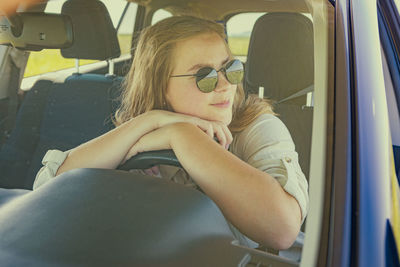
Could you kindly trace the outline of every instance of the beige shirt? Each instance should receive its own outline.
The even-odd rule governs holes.
[[[273,177],[280,183],[284,190],[295,198],[298,202],[301,209],[302,217],[303,222],[308,212],[308,185],[305,177],[298,162],[298,155],[295,150],[295,146],[288,130],[281,120],[271,114],[264,114],[260,116],[244,130],[236,135],[229,149],[229,151],[241,159],[254,167],[267,173]],[[69,151],[64,152],[56,150],[49,150],[44,157],[42,162],[44,166],[40,169],[36,177],[33,187],[34,190],[54,177],[59,167],[64,161],[68,155]],[[160,175],[163,179],[167,179],[186,186],[198,188],[196,184],[184,170],[173,166],[160,166]],[[238,231],[233,225],[229,224],[232,231],[240,244],[251,247],[256,247],[257,243],[249,239]],[[135,172],[139,170],[132,170]]]

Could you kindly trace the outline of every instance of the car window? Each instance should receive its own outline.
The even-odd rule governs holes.
[[[130,54],[132,36],[134,28],[137,9],[137,3],[129,3],[129,7],[126,7],[127,2],[124,0],[101,0],[106,6],[113,22],[115,28],[118,28],[118,37],[121,50],[121,55]],[[123,14],[125,8],[127,8],[125,14]]]
[[[59,49],[44,49],[37,52],[31,52],[27,64],[24,74],[25,78],[39,75],[65,69],[72,68],[75,66],[75,59],[68,59],[63,57]],[[129,54],[132,34],[134,26],[137,4],[131,3],[125,14],[124,18],[121,22],[118,33],[118,37],[121,49],[121,55],[125,54]],[[124,10],[127,2],[123,0],[101,0],[107,8],[114,26],[117,27]],[[56,0],[54,1],[49,1],[45,10],[46,13],[61,13],[62,6],[66,0]],[[96,60],[85,60],[83,59],[79,61],[79,65],[81,66],[97,62]]]
[[[249,27],[245,29],[240,30],[240,19],[237,26],[231,26],[231,32],[229,32],[229,24],[228,27],[228,36],[230,39],[230,43],[232,50],[237,51],[236,55],[246,56],[248,48],[249,42],[250,34],[255,22],[258,17],[265,13],[250,13],[253,17],[251,22],[249,23]],[[153,17],[152,23],[159,21],[171,15],[168,11],[162,10],[158,10]],[[243,39],[244,48],[237,48],[236,49],[234,45],[235,41],[232,41],[232,38],[240,39],[242,37]],[[125,20],[122,21],[122,24],[119,24],[119,20],[112,17],[114,25],[121,25],[119,29],[120,29],[119,33],[125,33],[124,26]],[[132,20],[132,24],[131,25],[133,29],[133,25],[134,17],[132,18],[126,18],[127,30],[126,28],[127,34],[127,39],[129,39],[129,21]],[[321,106],[326,102],[320,101],[322,104],[316,105],[317,111],[326,109],[325,106],[321,108]],[[318,128],[323,128],[324,123],[320,123],[325,121],[321,119],[319,120],[314,120],[322,126]],[[325,165],[320,163],[323,163],[325,159],[323,155],[322,157],[317,157],[322,161],[317,164],[322,166]],[[318,69],[319,73],[325,74],[324,69]],[[325,88],[321,86],[316,86],[321,90],[325,90]],[[124,5],[121,5],[119,9],[122,12],[121,10],[124,10]],[[61,1],[51,1],[52,5]],[[120,0],[109,0],[108,3],[113,2]],[[319,94],[323,96],[316,99],[322,99],[326,95]],[[323,61],[324,60],[321,56],[321,59],[318,58],[317,60]],[[320,45],[323,47],[329,47],[326,45]],[[241,36],[240,37],[240,33],[246,33]],[[240,15],[237,15],[231,19],[233,19]],[[242,21],[247,21],[245,17]],[[317,177],[319,172],[315,172]],[[238,45],[240,41],[236,40]],[[318,80],[322,81],[325,79],[320,79]],[[316,112],[317,114],[321,114],[320,112]],[[320,145],[317,147],[325,147]],[[320,154],[325,155],[325,152]],[[322,133],[318,135],[323,136]],[[315,142],[314,143],[314,147],[316,147]],[[231,20],[229,23],[233,23]],[[321,167],[322,170],[325,167]],[[319,144],[324,142],[321,141]],[[320,66],[324,64],[319,64]],[[109,12],[112,13],[112,10]],[[129,17],[127,13],[127,17]],[[237,32],[233,30],[237,30]],[[235,46],[239,47],[239,45]],[[319,116],[322,118],[323,116]],[[106,7],[110,8],[109,6]],[[156,13],[159,12],[159,14]],[[324,36],[326,35],[321,35]],[[334,46],[329,46],[332,47]],[[327,62],[322,62],[325,63]],[[321,180],[323,179],[318,179]],[[320,231],[315,231],[318,232]]]
[[[395,5],[397,6],[397,10],[400,10],[400,0],[394,0]]]
[[[154,13],[152,19],[152,25],[162,20],[172,16],[172,14],[168,11],[164,9],[159,9],[155,12]]]
[[[387,16],[385,6],[381,6],[378,12],[379,26],[381,42],[381,49],[382,63],[385,87],[386,95],[388,116],[391,140],[393,147],[393,156],[390,154],[392,168],[391,173],[391,191],[392,213],[390,219],[391,225],[393,230],[392,237],[397,245],[397,250],[400,254],[400,216],[399,212],[400,202],[400,192],[399,183],[400,179],[399,175],[400,157],[400,119],[398,95],[399,91],[399,76],[400,72],[398,65],[399,53],[394,49],[394,36],[397,32],[391,29],[394,25],[391,16]],[[392,244],[394,248],[396,245]],[[382,18],[386,15],[385,19]]]
[[[382,60],[384,72],[384,79],[386,91],[386,95],[388,107],[389,122],[392,140],[392,144],[398,146],[400,146],[400,123],[399,110],[397,106],[395,93],[392,81],[391,80],[390,73],[387,64],[385,55],[382,52]]]
[[[234,56],[241,57],[244,62],[247,55],[249,43],[252,29],[255,23],[258,18],[266,13],[243,13],[234,16],[230,18],[227,22],[226,27],[229,46]]]
[[[382,17],[385,14],[383,6],[381,9],[381,13],[378,12],[381,42],[382,56],[382,62],[384,77],[388,109],[389,122],[392,140],[392,144],[396,146],[400,146],[400,120],[398,96],[399,86],[399,77],[400,71],[397,66],[399,55],[393,47],[395,47],[393,36],[396,33],[389,28],[394,27],[393,23],[385,23]]]

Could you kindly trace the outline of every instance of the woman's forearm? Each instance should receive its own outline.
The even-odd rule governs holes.
[[[67,158],[57,171],[57,175],[67,171],[78,168],[101,168],[112,169],[117,167],[121,162],[130,148],[145,134],[153,130],[155,128],[154,123],[143,115],[138,116],[110,131],[71,150]]]
[[[180,122],[191,123],[194,127],[202,129],[212,135],[213,133],[209,131],[212,124],[211,122],[187,115],[161,110],[153,110],[140,115],[121,125],[115,129],[101,136],[79,146],[71,150],[67,158],[57,171],[57,175],[69,170],[77,168],[116,168],[125,159],[130,157],[129,151],[141,137],[156,129],[166,127],[164,126]],[[231,136],[223,136],[224,144],[231,141]]]
[[[268,246],[280,249],[285,248],[291,245],[299,232],[301,217],[300,207],[295,199],[284,191],[278,182],[271,176],[251,166],[225,150],[202,132],[188,124],[178,124],[171,136],[171,146],[181,163],[191,176],[210,198],[214,200],[228,219],[245,234],[256,241]]]

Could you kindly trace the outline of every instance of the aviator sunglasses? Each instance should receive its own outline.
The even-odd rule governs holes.
[[[235,59],[228,62],[225,66],[218,70],[211,67],[204,67],[199,69],[195,74],[175,75],[169,77],[190,77],[188,76],[196,77],[196,84],[199,90],[205,93],[211,92],[216,88],[218,81],[218,72],[222,71],[229,83],[234,84],[238,84],[242,81],[244,74],[244,68],[243,63],[239,60]]]

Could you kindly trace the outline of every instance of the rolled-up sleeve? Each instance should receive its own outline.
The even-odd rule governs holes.
[[[43,166],[39,171],[36,176],[33,186],[33,190],[37,189],[39,187],[47,182],[51,179],[54,178],[59,168],[63,163],[67,157],[69,153],[69,151],[65,151],[65,152],[58,150],[49,150],[45,155],[42,161]]]
[[[301,169],[298,160],[298,155],[295,150],[295,146],[288,130],[281,120],[272,114],[264,114],[259,117],[244,130],[235,137],[231,151],[244,161],[256,168],[265,172],[272,176],[280,183],[284,190],[295,198],[299,204],[302,215],[303,222],[308,212],[308,185],[307,180]]]

